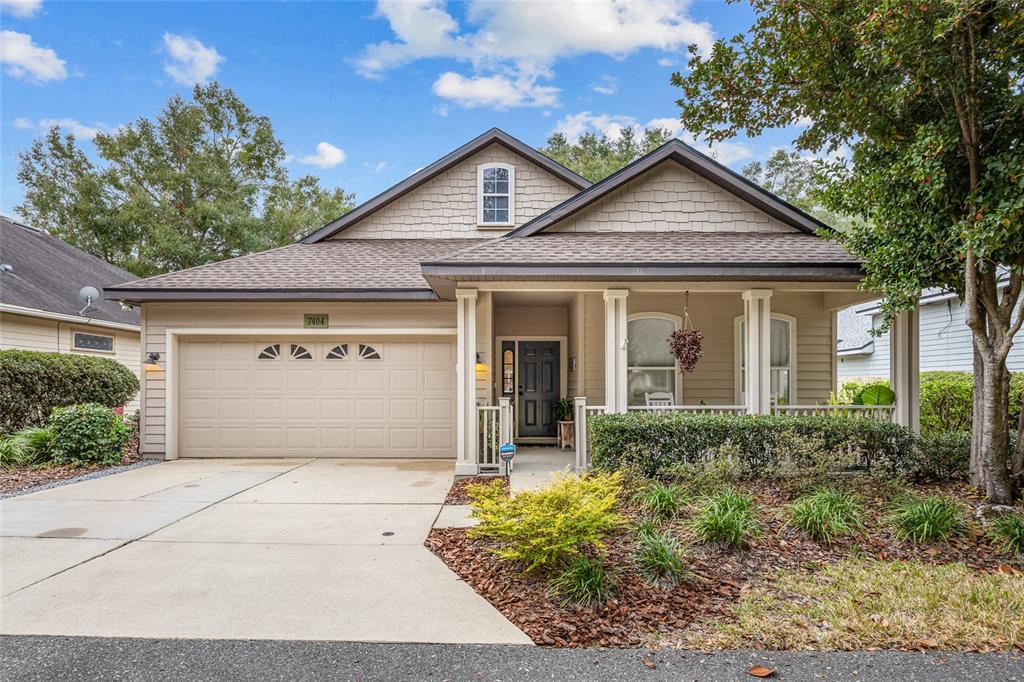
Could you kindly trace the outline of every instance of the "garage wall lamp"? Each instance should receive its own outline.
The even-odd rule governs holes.
[[[156,370],[161,369],[158,363],[160,356],[160,352],[151,352],[147,354],[147,359],[143,362],[144,366],[147,371],[152,370]]]

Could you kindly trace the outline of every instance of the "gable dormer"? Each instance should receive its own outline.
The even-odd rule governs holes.
[[[492,129],[314,233],[302,241],[309,243],[329,239],[417,239],[494,237],[519,227],[573,196],[591,183],[500,130]]]

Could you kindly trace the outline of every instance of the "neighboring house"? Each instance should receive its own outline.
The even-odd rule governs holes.
[[[927,290],[919,300],[919,350],[921,371],[958,371],[973,372],[972,333],[965,323],[963,304],[955,294],[939,290]],[[862,382],[889,378],[890,340],[888,332],[875,338],[869,331],[880,328],[882,321],[881,308],[878,300],[841,310],[838,315],[839,335],[837,343],[839,385],[851,381]],[[1024,332],[1017,332],[1007,360],[1008,368],[1014,372],[1024,371]]]
[[[109,264],[42,231],[16,222],[6,217],[0,217],[0,349],[16,349],[93,355],[117,360],[139,375],[141,362],[140,343],[140,316],[138,310],[126,310],[116,302],[100,298],[87,305],[78,295],[83,286],[92,286],[101,292],[103,287],[133,277],[130,272]],[[136,397],[127,407],[132,410],[139,408],[139,401]]]
[[[826,403],[836,382],[836,310],[870,298],[857,290],[861,265],[838,245],[815,236],[823,224],[675,139],[595,185],[500,130],[494,128],[316,231],[295,245],[106,288],[108,298],[142,305],[145,346],[165,371],[144,373],[142,449],[152,457],[301,456],[457,457],[456,472],[474,473],[493,460],[492,443],[507,433],[520,442],[554,442],[551,404],[562,397],[579,398],[614,413],[644,406],[649,394],[666,392],[677,409],[760,413]],[[704,335],[704,355],[692,374],[681,375],[665,341],[686,316]],[[903,347],[900,382],[917,375],[910,342]],[[480,438],[480,423],[492,424],[497,409],[509,431]],[[898,403],[893,413],[900,423],[914,423],[914,400]]]

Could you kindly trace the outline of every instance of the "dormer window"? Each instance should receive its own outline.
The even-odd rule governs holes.
[[[478,167],[478,222],[481,227],[510,227],[514,225],[514,166],[499,163],[483,164]]]

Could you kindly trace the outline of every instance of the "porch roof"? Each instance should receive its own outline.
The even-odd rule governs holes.
[[[439,259],[424,262],[421,269],[427,278],[458,279],[536,279],[541,278],[655,280],[705,279],[758,280],[855,281],[862,277],[860,262],[835,242],[801,233],[735,232],[616,233],[538,233],[526,238],[499,238],[479,243]]]

